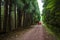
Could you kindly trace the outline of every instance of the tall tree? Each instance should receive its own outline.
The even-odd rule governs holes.
[[[5,3],[4,8],[5,6],[4,11],[4,16],[3,27],[3,31],[6,32],[8,30],[6,30],[8,18],[8,0],[4,0]]]
[[[3,0],[0,0],[0,30],[1,28],[1,1]]]
[[[16,14],[17,12],[17,5],[15,3],[14,7],[15,19],[15,28],[17,28],[17,20],[16,22],[17,18]]]
[[[37,0],[17,0],[18,12],[17,15],[18,15],[18,25],[20,25],[22,20],[23,20],[23,23],[22,23],[23,25],[28,25],[28,23],[32,23],[34,21],[33,19],[36,17],[34,16],[36,13],[37,19],[40,18],[40,12],[39,12],[39,7],[38,6]],[[30,17],[30,20],[29,20],[29,17]],[[40,21],[40,20],[37,20],[37,21]],[[29,20],[28,22],[26,21]],[[34,11],[34,10],[36,10]],[[28,15],[30,15],[28,16]],[[33,11],[34,11],[34,12]],[[36,11],[36,12],[35,12]],[[39,17],[38,16],[39,16]],[[35,19],[36,20],[36,19]]]
[[[23,0],[17,0],[17,7],[18,5],[17,12],[19,13],[17,13],[18,25],[16,26],[21,27],[21,22],[23,10],[24,4],[22,1]]]
[[[10,31],[12,26],[11,23],[11,17],[12,5],[12,0],[8,0],[9,4],[8,2],[8,8],[9,6],[8,10],[9,8],[8,15],[8,25]]]
[[[15,22],[15,28],[17,28],[17,14],[16,16],[17,12],[17,0],[12,0],[12,4],[14,5],[14,10]]]

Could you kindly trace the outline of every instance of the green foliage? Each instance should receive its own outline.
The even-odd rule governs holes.
[[[35,18],[37,21],[40,21],[40,13],[38,5],[37,0],[17,0],[17,2],[16,2],[19,9],[24,11],[26,13],[32,13],[33,19]],[[36,17],[37,15],[37,19]],[[34,15],[35,15],[35,16],[34,17]]]
[[[1,23],[2,27],[1,25],[2,31],[7,32],[15,29],[19,27],[21,28],[25,28],[20,26],[22,26],[27,25],[25,26],[30,25],[34,23],[35,25],[36,21],[40,21],[40,13],[38,5],[37,0],[5,0],[3,1],[2,2],[1,12],[1,16],[2,20],[1,18],[2,22]],[[9,4],[9,9],[8,7]],[[11,23],[12,23],[12,24],[11,25]]]
[[[52,0],[54,1],[50,0],[44,0],[44,4],[43,17],[44,19],[43,20],[54,33],[55,31],[55,34],[59,35],[60,31],[60,0]],[[51,25],[51,26],[50,27],[50,25]]]

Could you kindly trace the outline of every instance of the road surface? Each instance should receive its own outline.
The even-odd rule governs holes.
[[[16,35],[12,34],[14,36],[10,36],[9,38],[9,36],[3,40],[56,40],[54,36],[48,34],[44,27],[40,25],[34,25],[33,28],[29,29],[27,29],[29,30],[25,32],[21,35],[20,36],[20,32],[19,32],[15,34]]]

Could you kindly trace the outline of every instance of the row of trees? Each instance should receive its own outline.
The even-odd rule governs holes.
[[[6,32],[19,28],[27,28],[27,26],[34,24],[38,21],[40,21],[40,14],[38,5],[37,0],[0,0],[0,31],[5,32]]]
[[[60,32],[60,0],[52,0],[54,1],[50,0],[46,0],[42,1],[44,2],[43,8],[44,6],[43,13],[43,20],[48,27],[49,28],[54,32],[57,34],[59,34]]]

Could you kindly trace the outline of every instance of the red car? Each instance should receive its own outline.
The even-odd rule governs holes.
[[[38,22],[38,25],[41,25],[41,22]]]

